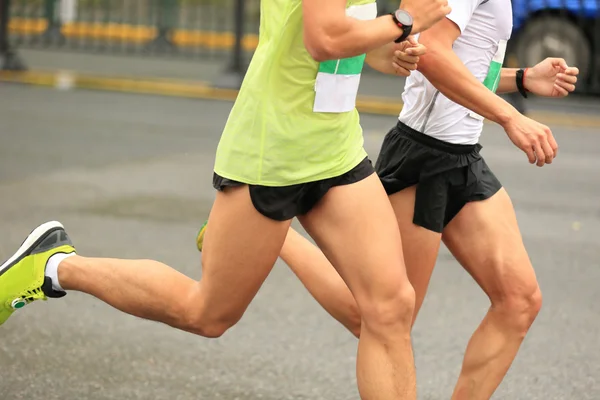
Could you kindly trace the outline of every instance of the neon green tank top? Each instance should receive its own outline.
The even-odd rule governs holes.
[[[285,186],[326,179],[344,174],[360,163],[367,156],[363,146],[363,136],[355,103],[365,55],[320,63],[314,61],[305,48],[303,40],[302,0],[262,0],[259,43],[225,127],[216,153],[215,172],[223,177],[249,184],[268,186]],[[375,19],[377,12],[374,0],[350,0],[348,4],[347,15],[360,19]]]

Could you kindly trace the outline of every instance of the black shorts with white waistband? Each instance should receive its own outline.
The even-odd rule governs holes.
[[[416,184],[416,196],[413,223],[440,234],[446,226],[468,202],[485,200],[491,197],[501,189],[502,185],[490,169],[480,154],[481,144],[467,145],[453,144],[436,139],[415,130],[400,122],[386,135],[375,168],[389,196]]]

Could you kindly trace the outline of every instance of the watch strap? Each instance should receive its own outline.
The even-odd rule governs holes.
[[[524,82],[525,71],[522,69],[518,69],[516,75],[516,84],[518,91],[524,98],[528,98],[527,90],[525,89]]]
[[[412,26],[407,26],[401,23],[396,17],[395,13],[390,13],[394,22],[402,31],[402,35],[399,37],[393,42],[398,43],[405,41],[411,33],[412,31]]]

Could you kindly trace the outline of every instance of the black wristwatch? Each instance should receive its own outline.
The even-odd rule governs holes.
[[[413,19],[411,15],[407,12],[400,9],[391,14],[394,22],[402,31],[402,35],[395,40],[395,43],[399,43],[407,39],[407,37],[411,34],[413,26]]]

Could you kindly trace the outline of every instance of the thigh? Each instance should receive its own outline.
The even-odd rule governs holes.
[[[506,191],[502,188],[493,196],[485,200],[468,202],[458,214],[448,225],[443,233],[443,241],[462,266],[469,272],[486,293],[492,301],[501,300],[516,292],[520,295],[534,295],[538,289],[536,276],[525,248],[511,201]]]
[[[390,196],[389,198],[396,216],[402,239],[404,259],[408,278],[415,291],[416,300],[414,318],[415,319],[423,303],[437,258],[441,241],[441,234],[414,224],[413,220],[415,204],[416,190],[416,186],[412,186]]]
[[[214,310],[215,315],[230,318],[240,318],[270,272],[280,253],[291,221],[275,221],[264,216],[254,209],[247,186],[228,188],[217,193],[216,199],[210,214],[205,235],[202,255],[203,275],[200,286],[206,304],[202,305],[209,314]]]
[[[383,301],[388,302],[400,298],[412,297],[412,290],[408,281],[404,267],[400,235],[390,202],[377,176],[373,175],[357,183],[332,188],[313,210],[300,218],[302,224],[340,274],[352,292],[362,313],[369,312],[363,307]]]

